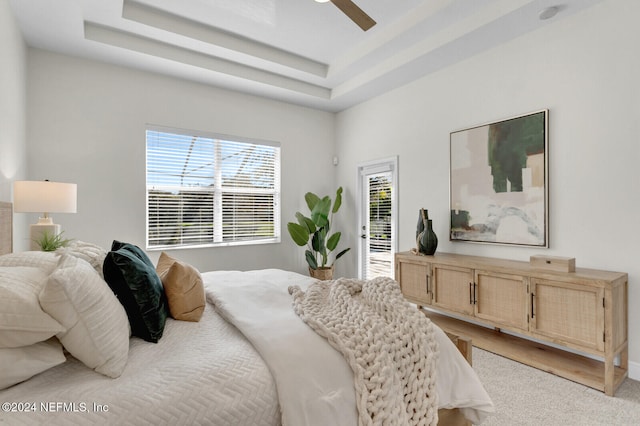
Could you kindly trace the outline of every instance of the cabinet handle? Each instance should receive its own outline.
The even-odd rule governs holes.
[[[473,304],[473,293],[472,284],[470,281],[469,286],[469,304]]]
[[[428,274],[426,276],[426,290],[428,295],[430,292],[430,282],[429,278],[430,278]]]
[[[534,294],[532,291],[531,296],[531,318],[533,319],[535,315],[534,310]]]
[[[478,304],[478,299],[477,294],[478,288],[478,284],[474,283],[473,284],[473,304],[476,305]]]

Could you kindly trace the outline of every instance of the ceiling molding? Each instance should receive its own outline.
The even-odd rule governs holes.
[[[330,99],[331,95],[330,89],[291,78],[278,74],[199,52],[128,32],[118,30],[90,22],[84,22],[84,35],[85,39],[157,57],[166,59],[243,79],[270,85],[323,99]]]
[[[453,23],[441,31],[431,34],[420,41],[399,50],[395,54],[388,56],[383,60],[361,72],[355,77],[333,88],[333,97],[338,97],[353,90],[358,87],[374,81],[399,69],[413,63],[421,58],[426,57],[466,36],[472,35],[479,30],[502,19],[514,11],[532,2],[532,0],[498,0],[488,7],[481,8],[474,13]],[[423,19],[441,9],[425,8],[425,15],[420,15]],[[445,0],[434,6],[449,6],[452,1]],[[486,49],[493,45],[484,45]]]
[[[328,66],[324,64],[245,37],[166,12],[156,8],[130,0],[124,0],[123,5],[122,17],[126,19],[186,37],[201,41],[206,43],[265,60],[321,77],[327,77]]]

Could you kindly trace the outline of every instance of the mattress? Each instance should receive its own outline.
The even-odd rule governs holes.
[[[15,425],[55,424],[74,425],[100,424],[115,425],[171,425],[190,424],[233,425],[280,425],[280,413],[274,380],[262,359],[237,329],[219,316],[211,306],[207,305],[201,321],[196,323],[168,319],[162,339],[156,344],[146,342],[138,338],[131,338],[128,362],[123,374],[115,380],[97,373],[69,355],[66,362],[13,387],[0,391],[0,424]]]

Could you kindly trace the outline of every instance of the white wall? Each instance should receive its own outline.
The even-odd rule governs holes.
[[[577,266],[628,272],[629,276],[629,314],[630,358],[634,363],[634,377],[640,378],[640,300],[640,189],[640,57],[638,53],[640,2],[632,0],[609,0],[564,20],[559,19],[551,25],[338,114],[337,119],[337,150],[340,160],[336,182],[354,194],[356,186],[355,171],[358,162],[399,155],[399,250],[407,250],[413,247],[418,208],[427,207],[440,241],[438,251],[527,260],[533,253],[575,257]],[[448,241],[449,177],[449,132],[544,108],[550,109],[549,159],[550,163],[550,248],[546,250]],[[352,202],[346,204],[343,219],[353,219],[344,228],[355,229],[355,208]],[[354,247],[358,238],[351,232],[349,243]],[[348,272],[355,275],[356,264],[352,263]]]
[[[0,0],[0,57],[2,61],[0,68],[0,201],[12,201],[12,185],[14,180],[24,179],[26,175],[26,153],[25,134],[26,112],[26,55],[27,49],[8,2],[4,0]],[[14,249],[21,250],[25,248],[16,244],[16,240],[24,240],[26,233],[27,223],[25,217],[16,217],[15,221],[18,229],[14,229]]]
[[[294,219],[294,211],[306,208],[302,195],[307,191],[327,192],[333,189],[332,149],[334,134],[334,118],[333,114],[240,94],[162,76],[30,49],[28,60],[28,161],[31,178],[78,183],[78,214],[53,214],[56,223],[62,224],[65,236],[109,247],[115,238],[145,247],[145,124],[151,124],[276,141],[282,145],[282,243],[276,244],[174,251],[175,256],[203,270],[218,269],[253,269],[275,267],[305,272],[304,251],[292,242],[286,230],[286,222]],[[154,252],[150,257],[155,261],[160,253]]]

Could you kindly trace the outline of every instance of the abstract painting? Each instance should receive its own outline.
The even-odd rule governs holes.
[[[531,113],[488,124],[457,131],[450,133],[450,240],[544,247],[548,247],[548,109]]]

